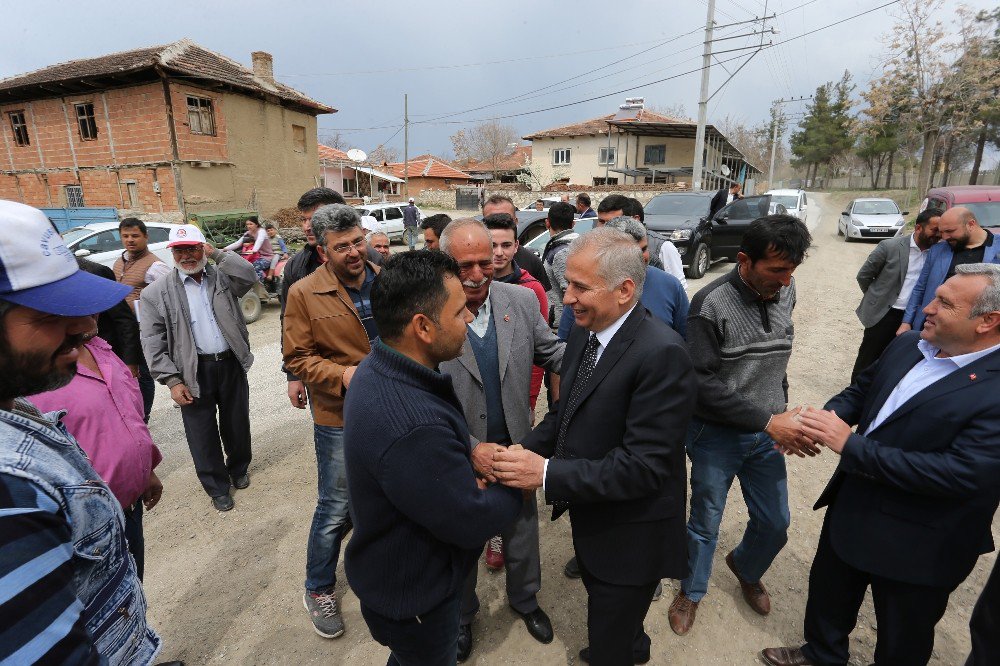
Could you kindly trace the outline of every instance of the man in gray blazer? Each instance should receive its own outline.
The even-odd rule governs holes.
[[[864,295],[856,313],[865,329],[851,377],[852,384],[860,372],[876,361],[895,336],[900,325],[911,293],[919,277],[930,248],[940,240],[938,224],[942,211],[928,208],[917,216],[914,233],[883,240],[876,246],[857,274],[857,281]]]
[[[444,231],[440,239],[440,249],[457,261],[469,308],[475,318],[469,325],[462,354],[456,359],[441,364],[440,371],[450,374],[468,424],[473,446],[473,463],[477,473],[490,482],[495,482],[492,469],[494,451],[519,442],[530,432],[534,420],[529,399],[532,365],[536,364],[554,373],[560,370],[565,344],[556,337],[541,316],[535,294],[523,286],[493,281],[493,251],[490,233],[482,222],[472,219],[454,220]],[[505,548],[506,588],[509,605],[522,617],[531,636],[544,644],[553,641],[551,622],[537,602],[536,595],[540,587],[540,562],[537,505],[533,494],[524,501],[520,517],[501,534]],[[464,592],[457,658],[461,663],[470,655],[472,646],[471,623],[480,606],[476,593],[477,571],[475,567],[467,580]]]

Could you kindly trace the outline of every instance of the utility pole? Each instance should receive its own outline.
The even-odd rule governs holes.
[[[404,94],[404,197],[408,198],[409,194],[408,189],[408,105],[408,94]]]
[[[692,173],[692,190],[700,190],[702,185],[702,175],[704,163],[705,139],[710,78],[710,68],[712,53],[712,42],[714,23],[715,0],[708,0],[708,6],[703,54],[703,65],[698,110],[698,121],[695,140]]]
[[[774,189],[774,168],[778,138],[778,128],[780,124],[780,105],[789,103],[802,101],[813,98],[811,96],[801,96],[797,98],[783,99],[775,100],[772,104],[772,118],[773,130],[772,134],[770,162],[768,176],[768,185],[769,189]]]

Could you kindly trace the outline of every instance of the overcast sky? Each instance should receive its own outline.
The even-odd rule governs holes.
[[[469,121],[567,106],[503,119],[524,134],[613,112],[626,96],[644,96],[648,105],[683,105],[689,116],[696,116],[701,73],[682,74],[701,67],[701,43],[707,8],[705,0],[623,0],[444,2],[439,0],[363,2],[284,0],[211,0],[163,2],[91,0],[79,3],[38,0],[25,4],[6,23],[0,50],[0,78],[65,61],[187,38],[249,66],[252,50],[272,52],[276,78],[339,110],[318,118],[321,136],[339,131],[350,146],[368,151],[383,142],[402,150],[403,93],[409,93],[410,154],[450,152],[449,136]],[[779,15],[767,24],[780,32],[763,40],[789,41],[758,53],[709,103],[709,123],[729,115],[752,123],[766,118],[772,100],[810,94],[821,84],[850,70],[861,89],[876,71],[884,50],[882,39],[894,22],[889,7],[797,40],[799,35],[884,4],[885,0],[768,0],[766,13]],[[716,0],[716,24],[722,26],[765,14],[764,0]],[[711,67],[711,91],[719,87],[743,59]],[[718,41],[717,52],[760,42],[760,36]],[[716,35],[739,35],[759,29],[760,23],[721,28]],[[950,24],[959,1],[946,1],[940,19]],[[975,9],[995,6],[995,0],[967,0]],[[718,55],[724,61],[752,50]],[[672,76],[670,81],[625,90]],[[793,103],[785,108],[792,114],[803,107]]]

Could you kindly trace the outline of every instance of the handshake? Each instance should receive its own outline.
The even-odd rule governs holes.
[[[474,447],[472,454],[472,463],[480,487],[485,488],[487,483],[497,483],[524,490],[531,490],[541,487],[543,482],[545,459],[541,456],[525,449],[519,444],[514,444],[508,447],[493,443],[481,442]]]
[[[819,455],[824,445],[839,455],[852,432],[851,427],[836,415],[833,410],[827,411],[807,406],[794,408],[783,413],[772,416],[765,429],[767,433],[776,443],[775,448],[787,455],[796,455],[800,457]]]

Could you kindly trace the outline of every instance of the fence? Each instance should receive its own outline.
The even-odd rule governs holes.
[[[871,179],[869,174],[856,175],[852,174],[847,176],[834,178],[818,178],[813,182],[808,182],[804,179],[788,179],[776,181],[775,189],[796,186],[806,189],[851,190],[871,189]],[[917,176],[916,171],[893,172],[890,184],[886,186],[884,173],[880,178],[876,189],[907,189],[913,187]],[[981,185],[1000,185],[1000,168],[990,170],[980,170],[976,184]],[[971,170],[952,171],[948,177],[947,185],[968,185],[971,175]],[[943,173],[935,173],[932,182],[932,187],[939,187],[944,185]]]

